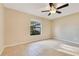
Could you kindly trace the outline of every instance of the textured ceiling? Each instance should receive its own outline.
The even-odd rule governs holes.
[[[23,12],[27,13],[38,16],[42,17],[53,20],[55,18],[64,16],[78,12],[79,12],[79,4],[77,3],[70,3],[69,6],[61,9],[59,10],[63,12],[60,14],[56,14],[58,13],[54,14],[50,15],[52,16],[46,16],[48,15],[48,11],[47,13],[43,13],[40,11],[48,9],[49,7],[48,3],[5,3],[4,6],[9,8],[17,10]],[[60,4],[57,5],[59,6],[63,4],[64,3],[60,3]]]

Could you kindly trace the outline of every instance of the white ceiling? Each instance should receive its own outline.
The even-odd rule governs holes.
[[[41,11],[45,10],[49,8],[48,3],[5,3],[4,6],[9,8],[18,10],[19,11],[32,14],[38,16],[50,19],[54,19],[55,18],[64,16],[74,13],[79,12],[79,4],[77,3],[70,3],[69,6],[61,9],[59,10],[62,11],[62,13],[60,14],[56,14],[58,13],[54,14],[50,15],[52,16],[48,16],[47,17],[48,13],[42,13]],[[57,5],[59,6],[63,4],[61,3],[59,4]]]

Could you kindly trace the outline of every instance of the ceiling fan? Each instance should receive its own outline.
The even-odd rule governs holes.
[[[67,3],[61,6],[57,7],[56,8],[57,4],[55,3],[49,3],[50,10],[49,8],[49,10],[41,11],[44,12],[49,12],[48,16],[49,16],[53,13],[56,13],[61,14],[63,12],[59,11],[58,10],[68,6],[70,5]]]

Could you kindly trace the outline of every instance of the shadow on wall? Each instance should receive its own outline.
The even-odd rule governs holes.
[[[54,20],[55,29],[54,29],[57,40],[58,39],[65,41],[67,41],[77,44],[79,43],[79,25],[78,27],[79,23],[79,13],[75,13],[75,14],[70,15],[59,18]]]

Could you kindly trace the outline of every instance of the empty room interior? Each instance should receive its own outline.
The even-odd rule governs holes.
[[[0,3],[0,55],[3,56],[79,56],[79,3]]]

